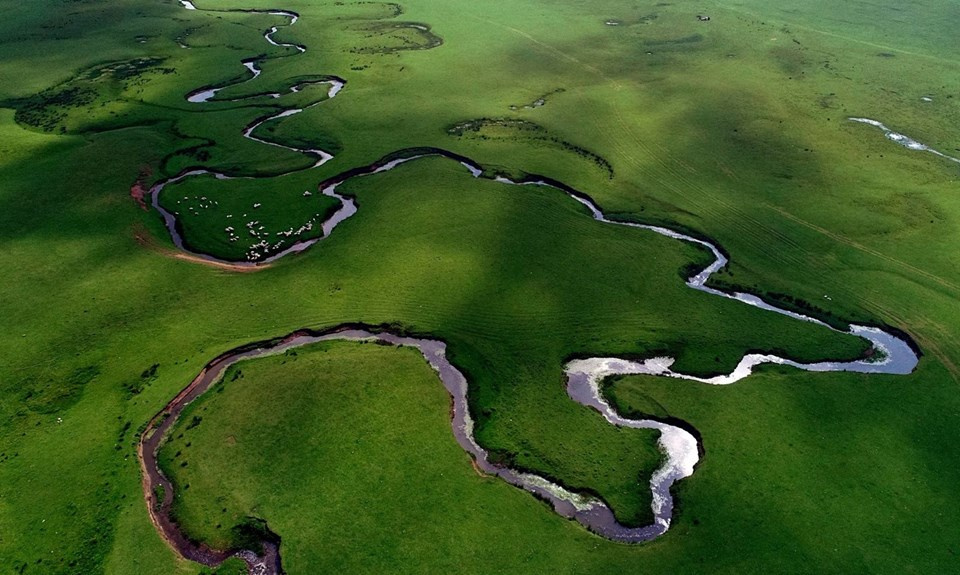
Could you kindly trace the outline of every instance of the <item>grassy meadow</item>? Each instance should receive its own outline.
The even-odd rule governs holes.
[[[678,369],[699,373],[728,371],[745,351],[777,351],[805,361],[862,354],[862,341],[687,289],[681,271],[708,261],[706,252],[651,233],[595,223],[578,203],[553,190],[476,180],[450,159],[427,158],[340,186],[361,209],[311,250],[254,273],[236,274],[178,259],[160,219],[131,200],[128,190],[197,166],[258,180],[191,179],[164,190],[163,205],[207,197],[182,224],[189,245],[231,258],[244,252],[224,232],[240,214],[257,215],[269,233],[298,227],[334,205],[316,191],[316,183],[405,147],[434,146],[469,156],[493,172],[546,175],[583,190],[615,217],[680,227],[715,239],[732,258],[717,284],[801,299],[830,319],[892,325],[912,335],[925,354],[916,373],[904,377],[809,373],[773,368],[728,388],[635,377],[613,381],[606,392],[623,413],[678,417],[699,429],[706,453],[694,476],[679,484],[677,521],[663,538],[638,547],[598,539],[521,491],[476,474],[450,434],[446,393],[414,351],[339,342],[237,366],[243,376],[201,399],[162,452],[179,486],[177,513],[187,531],[215,543],[227,543],[232,525],[250,515],[264,518],[282,538],[286,571],[518,572],[925,573],[955,570],[960,425],[960,278],[958,166],[899,146],[847,116],[869,116],[948,155],[959,155],[960,52],[949,27],[960,7],[949,1],[841,5],[809,0],[787,7],[757,0],[662,3],[409,0],[401,4],[311,1],[195,0],[199,9],[284,8],[302,15],[295,27],[279,29],[275,40],[306,45],[307,54],[269,45],[261,34],[287,19],[257,13],[186,11],[173,0],[0,2],[0,263],[6,270],[0,294],[0,573],[198,573],[210,571],[177,559],[152,527],[143,501],[135,447],[141,427],[216,354],[251,341],[348,322],[395,325],[449,342],[450,358],[468,375],[478,440],[504,461],[602,496],[624,522],[649,519],[648,477],[659,461],[654,434],[614,428],[565,397],[562,362],[583,355],[675,355]],[[243,128],[259,118],[318,102],[304,113],[260,127],[258,138],[333,151],[337,158],[311,171],[312,157],[243,139]],[[220,100],[284,91],[283,97],[188,104],[186,93],[247,77],[240,60],[259,59],[263,76],[220,92]],[[328,101],[322,88],[287,94],[289,86],[332,75],[346,79],[344,91]]]

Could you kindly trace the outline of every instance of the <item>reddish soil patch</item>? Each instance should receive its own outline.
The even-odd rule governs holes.
[[[130,187],[130,197],[135,200],[142,210],[148,211],[148,207],[145,202],[144,198],[148,190],[144,188],[141,182],[137,181]]]
[[[272,264],[265,264],[254,266],[235,264],[209,260],[202,257],[187,253],[160,245],[145,228],[144,226],[138,224],[134,226],[133,235],[138,244],[150,250],[170,258],[197,263],[225,271],[246,273],[259,271],[271,267]]]
[[[148,180],[152,174],[152,170],[148,165],[141,168],[140,173],[137,179],[130,189],[129,193],[130,195],[144,211],[150,210],[145,201],[145,197],[149,192],[149,188],[145,187],[144,182]]]

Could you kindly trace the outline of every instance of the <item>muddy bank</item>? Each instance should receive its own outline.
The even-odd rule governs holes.
[[[670,425],[648,421],[614,420],[615,424],[641,428],[654,428],[661,431],[660,445],[668,455],[668,463],[655,474],[651,481],[656,522],[650,526],[631,528],[618,524],[611,509],[599,498],[570,491],[557,483],[536,474],[514,470],[491,462],[487,451],[476,442],[467,400],[468,380],[446,357],[446,343],[437,340],[407,336],[386,329],[352,325],[344,325],[328,331],[301,330],[280,338],[246,345],[220,355],[205,366],[195,378],[154,417],[141,437],[138,452],[143,473],[143,489],[152,521],[167,542],[185,558],[210,566],[218,565],[230,557],[239,557],[258,573],[270,574],[281,573],[278,536],[264,542],[265,555],[261,556],[249,550],[216,550],[187,538],[172,519],[170,514],[175,494],[175,487],[162,472],[157,461],[157,451],[187,405],[202,395],[221,379],[227,368],[238,362],[282,353],[288,350],[325,341],[375,341],[390,345],[416,348],[435,371],[452,398],[451,427],[458,444],[472,456],[476,468],[486,474],[496,476],[549,502],[558,514],[575,520],[591,531],[616,541],[639,542],[650,540],[667,530],[672,514],[672,500],[668,490],[674,481],[691,473],[697,458],[697,442],[690,433]],[[571,364],[567,369],[568,389],[572,398],[585,405],[596,407],[594,379],[584,379],[577,366]]]

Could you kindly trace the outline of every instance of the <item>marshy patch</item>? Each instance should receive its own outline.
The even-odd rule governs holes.
[[[164,58],[140,58],[131,60],[112,62],[95,66],[81,72],[70,80],[29,97],[7,103],[16,109],[16,122],[48,132],[58,131],[65,132],[68,119],[73,115],[84,113],[89,115],[96,104],[101,108],[122,99],[128,92],[139,89],[149,80],[148,75],[166,75],[176,72],[173,68],[163,66]]]
[[[79,79],[91,80],[92,81],[104,79],[113,80],[129,80],[137,77],[149,71],[156,71],[165,60],[164,58],[139,58],[137,59],[110,63],[93,68],[80,75]],[[159,71],[167,74],[175,72],[173,68],[166,68]]]
[[[137,379],[123,383],[123,388],[126,393],[128,399],[139,394],[157,378],[157,372],[160,366],[160,363],[154,363],[143,371]]]
[[[334,19],[341,20],[375,20],[395,18],[401,16],[404,12],[403,6],[397,3],[391,2],[360,1],[358,2],[344,2],[338,1],[333,3],[333,8],[339,11],[353,10],[348,14],[341,14],[334,17]]]
[[[530,110],[540,108],[547,104],[548,98],[554,95],[562,93],[566,91],[564,88],[557,88],[538,97],[531,102],[524,104],[515,104],[510,106],[510,110],[517,111],[523,109]]]
[[[536,133],[539,132],[546,132],[546,129],[535,123],[529,121],[523,120],[503,118],[482,118],[465,121],[455,124],[451,126],[446,130],[448,134],[460,137],[467,135],[472,132],[482,136],[484,132],[491,132],[502,129]]]
[[[432,49],[443,45],[443,38],[433,32],[430,25],[419,22],[379,22],[361,25],[358,29],[363,34],[363,38],[370,41],[370,45],[354,47],[350,51],[357,54],[388,54],[406,51]]]
[[[589,150],[550,134],[548,130],[536,123],[525,120],[510,118],[480,118],[457,123],[447,128],[446,134],[460,138],[468,138],[489,141],[509,141],[531,145],[537,145],[554,147],[577,155],[591,162],[606,174],[609,179],[614,178],[614,171],[612,165],[603,157]]]
[[[611,27],[627,27],[637,25],[643,25],[650,24],[657,20],[660,16],[656,13],[643,14],[643,15],[620,18],[611,18],[605,19],[604,24]]]
[[[97,378],[101,371],[100,366],[92,365],[74,369],[67,373],[32,379],[24,383],[20,388],[24,390],[21,396],[22,403],[35,413],[46,414],[53,414],[67,409],[75,404],[81,397],[86,386]]]

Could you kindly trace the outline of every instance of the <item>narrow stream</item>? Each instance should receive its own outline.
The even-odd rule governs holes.
[[[188,249],[177,227],[177,216],[164,208],[159,201],[160,194],[166,186],[191,178],[208,175],[224,180],[237,178],[217,171],[200,168],[190,168],[173,177],[155,183],[149,191],[152,206],[160,213],[176,246],[180,249],[202,259],[241,268],[246,264],[263,264],[272,262],[288,254],[301,252],[316,241],[299,242],[273,255],[268,255],[271,247],[269,243],[252,244],[247,252],[247,262],[230,262]],[[322,149],[297,148],[257,137],[253,133],[264,124],[299,114],[326,101],[321,100],[302,108],[290,108],[254,121],[243,129],[242,137],[261,144],[313,156],[317,159],[308,169],[316,168],[325,164],[335,157]],[[196,104],[210,103],[220,91],[256,80],[262,72],[256,59],[242,60],[241,65],[251,73],[247,78],[218,87],[204,87],[186,95],[186,101]],[[287,89],[291,93],[299,93],[308,85],[328,84],[327,100],[335,98],[345,86],[345,79],[330,75],[327,79],[296,84]],[[276,47],[291,48],[302,54],[306,52],[306,48],[297,44],[277,42],[273,37],[280,28],[273,25],[263,36],[267,42]],[[298,23],[299,15],[293,12],[281,10],[243,10],[243,12],[258,13],[289,18],[288,27]],[[269,93],[234,99],[227,102],[236,102],[263,97],[280,98],[282,93]],[[344,220],[348,211],[345,198],[334,195],[344,206],[337,212]],[[180,1],[187,10],[197,10],[196,6],[185,0]],[[331,230],[337,224],[324,223],[322,228]],[[335,214],[329,221],[339,222]],[[258,179],[251,176],[242,179]]]
[[[905,135],[894,131],[879,121],[868,118],[850,117],[849,120],[854,122],[861,123],[873,126],[881,130],[884,134],[886,138],[909,149],[919,151],[925,151],[954,162],[960,163],[960,159],[945,154]]]

